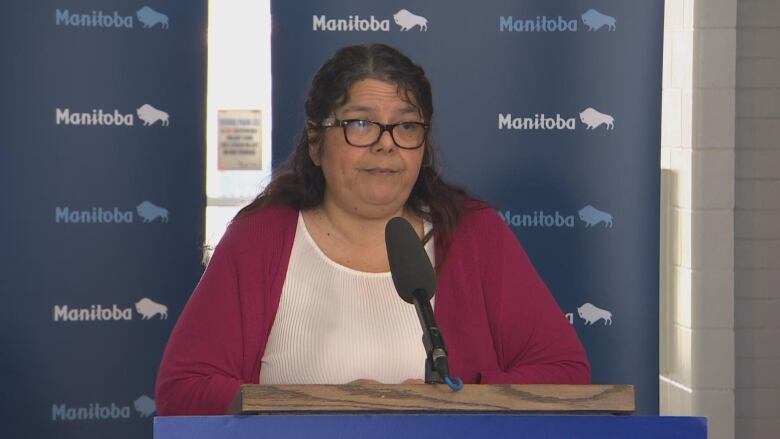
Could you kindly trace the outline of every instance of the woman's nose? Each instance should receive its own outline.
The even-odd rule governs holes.
[[[381,134],[379,139],[373,147],[379,150],[388,149],[392,149],[396,147],[395,142],[390,131],[391,130],[386,130]]]

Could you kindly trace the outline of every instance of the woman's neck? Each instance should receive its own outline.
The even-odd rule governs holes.
[[[358,245],[370,244],[378,242],[384,243],[385,227],[389,220],[395,217],[402,217],[409,221],[422,237],[423,224],[421,219],[407,211],[403,206],[397,209],[382,209],[369,215],[364,212],[356,211],[350,211],[326,200],[319,208],[315,209],[315,214],[320,215],[324,223],[336,234],[338,238],[343,239],[350,243]]]
[[[385,272],[389,270],[385,244],[385,228],[388,221],[393,217],[400,216],[407,219],[413,226],[420,237],[423,233],[423,220],[402,208],[396,211],[390,210],[381,215],[369,216],[363,215],[343,209],[325,202],[321,206],[302,213],[304,221],[311,236],[323,252],[332,259],[341,264],[360,271],[377,272]]]

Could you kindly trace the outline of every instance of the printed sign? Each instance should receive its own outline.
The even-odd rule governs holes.
[[[218,115],[218,170],[262,170],[262,115],[260,110],[219,110]]]

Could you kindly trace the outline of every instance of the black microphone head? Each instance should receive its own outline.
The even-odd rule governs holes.
[[[436,287],[436,278],[434,270],[429,258],[417,234],[409,222],[402,218],[396,216],[387,223],[385,233],[387,250],[391,274],[396,289],[400,297],[408,303],[412,303],[413,293],[417,290],[423,290],[429,299],[434,295]]]

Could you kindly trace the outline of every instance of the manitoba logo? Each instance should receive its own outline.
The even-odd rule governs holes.
[[[86,12],[74,12],[68,9],[55,9],[55,25],[59,26],[74,27],[126,28],[134,28],[135,26],[133,14],[121,14],[117,11],[108,11],[94,10]],[[135,12],[135,16],[142,25],[142,29],[149,29],[157,27],[168,30],[169,24],[169,20],[168,16],[155,10],[148,6],[144,6]]]
[[[55,322],[62,321],[111,321],[132,320],[132,308],[121,308],[114,304],[110,306],[98,305],[91,305],[86,308],[71,308],[67,305],[55,305],[54,308],[53,318]]]
[[[77,111],[67,108],[55,108],[55,125],[62,125],[85,126],[135,126],[135,115],[131,112],[125,112],[118,109],[107,110],[105,109],[94,109],[85,112],[81,111]],[[135,110],[137,117],[143,122],[142,126],[150,126],[160,122],[160,126],[166,127],[169,126],[169,114],[156,108],[149,104],[144,104]]]
[[[590,326],[603,320],[603,326],[612,326],[612,312],[600,308],[590,303],[586,303],[577,308],[577,315],[582,319],[584,326]],[[570,324],[574,325],[574,313],[566,313],[565,316]]]
[[[608,114],[600,112],[591,107],[589,107],[578,113],[578,117],[574,117],[557,113],[549,115],[542,113],[536,113],[532,115],[523,115],[519,116],[511,113],[498,113],[498,130],[520,130],[524,131],[541,130],[548,130],[571,131],[577,128],[577,120],[578,118],[586,130],[594,130],[603,126],[605,130],[613,130],[615,121],[614,117]]]
[[[580,219],[584,224],[586,228],[593,227],[602,224],[606,228],[611,228],[613,224],[613,216],[606,212],[601,211],[590,205],[587,205],[578,211],[578,215]]]
[[[365,16],[355,15],[350,15],[345,18],[330,18],[325,15],[312,15],[312,31],[341,32],[390,32],[390,20],[385,18],[378,18],[374,15]],[[416,28],[420,31],[427,31],[428,20],[424,17],[413,13],[406,9],[401,9],[393,15],[393,20],[398,27],[400,31],[408,31]]]
[[[117,109],[112,110],[96,109],[92,109],[91,112],[79,112],[73,111],[69,108],[55,108],[55,125],[72,125],[79,126],[83,125],[118,126],[134,126],[134,118],[132,114],[126,114],[121,112]]]
[[[418,26],[420,31],[427,31],[427,26],[428,20],[424,17],[416,15],[405,9],[400,9],[393,17],[396,24],[400,27],[400,31],[407,31]]]
[[[157,109],[152,106],[148,104],[145,104],[136,110],[137,115],[143,122],[143,126],[148,126],[153,125],[158,122],[161,122],[161,126],[169,126],[169,114],[161,110]]]
[[[69,406],[66,404],[52,404],[51,421],[83,421],[104,420],[127,419],[131,418],[131,413],[130,406],[121,406],[111,401],[111,404],[92,403],[82,406]]]
[[[508,210],[498,212],[506,224],[514,227],[531,228],[546,228],[571,229],[575,228],[575,215],[558,211],[550,212],[546,212],[542,210],[520,213],[514,213]],[[576,213],[585,228],[591,228],[603,224],[603,227],[608,228],[612,227],[613,216],[606,212],[601,211],[590,205],[586,205]]]
[[[133,404],[136,411],[139,413],[140,417],[144,418],[148,417],[156,412],[156,407],[155,400],[146,395],[142,395],[142,396],[136,399]]]
[[[570,215],[562,214],[558,211],[553,212],[535,211],[528,213],[514,214],[508,210],[498,213],[507,225],[526,228],[575,228],[574,216]]]
[[[159,218],[161,223],[167,223],[169,211],[148,201],[144,201],[137,206],[136,210],[139,216],[143,219],[143,223],[149,223],[153,222]]]
[[[142,24],[144,29],[148,29],[153,28],[159,24],[161,29],[168,29],[169,25],[169,20],[168,16],[156,11],[148,6],[144,6],[137,11],[136,15],[138,19]]]
[[[135,222],[136,220],[133,210],[124,210],[117,207],[93,207],[86,209],[74,209],[68,206],[57,206],[55,209],[55,223],[84,224],[130,224]],[[135,207],[136,214],[141,218],[142,223],[150,223],[154,222],[167,223],[169,218],[169,211],[149,201],[144,201]]]
[[[586,303],[577,308],[577,314],[583,321],[585,325],[592,325],[602,320],[604,325],[608,326],[612,325],[612,312],[600,308],[590,303]]]
[[[133,320],[134,316],[132,307],[121,307],[116,304],[108,305],[94,304],[87,307],[75,308],[68,305],[55,305],[53,311],[53,322],[82,322],[105,321],[128,321]],[[150,299],[145,297],[134,304],[136,312],[141,316],[141,320],[149,320],[156,317],[160,320],[167,319],[167,315],[168,309],[165,305],[157,303]]]
[[[604,125],[608,131],[614,129],[614,117],[600,112],[590,107],[589,107],[579,113],[581,122],[585,125],[587,130],[595,129],[603,125]]]
[[[499,32],[578,32],[579,22],[577,17],[571,17],[555,16],[551,17],[545,16],[538,16],[531,18],[509,16],[499,16]],[[594,9],[590,9],[579,16],[588,31],[597,31],[605,27],[610,31],[616,30],[616,18],[602,13]]]
[[[601,13],[594,9],[590,9],[581,15],[582,22],[586,25],[588,31],[596,31],[606,26],[609,31],[616,31],[616,18]]]
[[[144,298],[134,304],[137,312],[142,316],[142,320],[147,320],[151,319],[156,316],[159,316],[160,319],[167,319],[167,313],[168,309],[167,306],[157,303],[152,300],[148,298]]]
[[[96,421],[105,420],[128,419],[132,417],[131,407],[128,405],[117,404],[116,402],[108,403],[90,403],[85,405],[75,406],[71,406],[67,404],[52,404],[51,421]],[[156,407],[155,400],[146,395],[142,395],[133,402],[133,406],[135,410],[140,418],[147,418],[156,412]]]
[[[560,114],[551,115],[547,115],[543,113],[530,116],[516,116],[510,113],[498,113],[498,129],[501,130],[507,129],[512,130],[576,130],[576,119],[571,117],[565,117]]]

